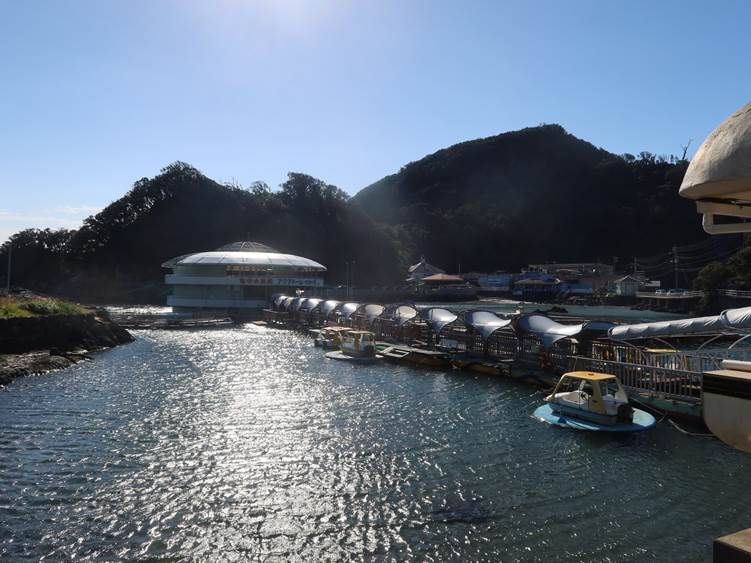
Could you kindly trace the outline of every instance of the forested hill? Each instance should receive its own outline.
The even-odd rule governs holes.
[[[612,260],[613,255],[628,263],[636,255],[649,255],[705,238],[693,203],[679,197],[677,193],[688,163],[674,158],[660,158],[648,153],[617,156],[570,135],[559,125],[545,125],[453,145],[403,167],[400,171],[363,189],[351,201],[376,221],[391,225],[413,255],[423,251],[435,264],[453,270],[460,261],[463,269],[485,271],[496,268],[517,268],[531,262],[550,261]]]
[[[547,125],[455,145],[412,163],[350,198],[340,189],[305,174],[294,173],[274,192],[261,182],[241,187],[219,184],[185,163],[169,164],[157,177],[138,180],[129,192],[73,231],[28,229],[13,235],[14,285],[89,300],[164,302],[162,262],[178,255],[210,250],[236,240],[257,240],[285,252],[306,256],[327,265],[329,284],[343,284],[346,261],[357,262],[355,284],[372,286],[403,281],[407,265],[422,253],[442,268],[487,271],[503,268],[514,269],[534,261],[609,260],[618,255],[623,265],[637,255],[647,256],[705,238],[693,205],[676,194],[688,163],[646,154],[616,156],[568,134],[559,126]],[[0,280],[5,278],[5,260],[0,261]]]
[[[345,261],[356,260],[358,275],[374,284],[386,283],[402,275],[399,253],[391,236],[358,210],[348,206],[348,196],[337,188],[307,175],[292,173],[278,191],[273,192],[263,183],[254,183],[248,189],[218,184],[187,164],[178,162],[167,167],[155,178],[138,180],[127,194],[90,218],[77,231],[28,229],[13,235],[14,285],[74,296],[86,300],[143,301],[164,301],[162,281],[166,271],[159,266],[169,258],[189,253],[213,250],[229,242],[240,240],[258,240],[284,252],[302,255],[323,263],[329,270],[327,277],[330,283],[343,283]],[[5,276],[4,260],[0,275]]]

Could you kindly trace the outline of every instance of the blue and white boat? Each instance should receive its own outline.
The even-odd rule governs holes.
[[[647,430],[656,424],[655,418],[645,411],[633,408],[630,404],[627,395],[619,381],[614,375],[590,372],[570,372],[562,376],[552,394],[545,398],[546,404],[536,409],[534,413],[535,418],[553,425],[582,430],[612,432],[635,432]]]

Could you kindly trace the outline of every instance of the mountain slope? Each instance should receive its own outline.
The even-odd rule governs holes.
[[[400,255],[392,237],[359,210],[348,205],[348,196],[337,188],[304,174],[291,173],[279,191],[271,192],[266,185],[256,183],[249,189],[220,185],[187,164],[178,162],[166,167],[157,177],[140,179],[127,194],[87,220],[78,231],[42,231],[31,229],[13,235],[14,284],[91,301],[163,302],[163,261],[179,255],[211,250],[236,240],[258,240],[284,252],[302,255],[323,263],[329,270],[327,278],[330,283],[344,283],[345,261],[355,261],[357,279],[375,284],[386,283],[401,276],[402,264],[395,258]]]
[[[613,155],[571,135],[558,125],[545,125],[458,144],[436,152],[361,190],[350,202],[375,220],[393,226],[414,255],[422,252],[439,265],[453,270],[461,262],[463,269],[517,268],[530,262],[607,259],[618,256],[627,261],[636,255],[653,254],[671,246],[701,239],[703,235],[692,204],[676,195],[687,163],[662,159],[643,152],[640,158]]]

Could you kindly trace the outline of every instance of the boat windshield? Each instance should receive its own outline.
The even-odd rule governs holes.
[[[617,380],[613,379],[602,381],[600,383],[601,393],[603,397],[609,395],[615,398],[618,394],[619,390],[619,386]]]

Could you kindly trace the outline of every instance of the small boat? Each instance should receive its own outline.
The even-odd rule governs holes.
[[[465,371],[469,371],[489,375],[497,375],[506,376],[510,375],[511,361],[493,361],[482,358],[475,358],[464,356],[454,357],[451,361],[451,365],[456,368]]]
[[[350,332],[352,329],[348,327],[334,326],[324,327],[316,331],[316,335],[314,341],[314,345],[326,349],[339,349],[341,346],[343,334]]]
[[[326,353],[326,357],[331,359],[347,361],[359,363],[370,363],[382,358],[376,354],[375,337],[374,333],[367,331],[360,331],[350,330],[346,332],[341,332],[341,341],[340,350]]]
[[[451,367],[451,359],[449,354],[440,351],[423,349],[399,345],[390,345],[380,350],[380,354],[383,356],[384,360],[402,364],[427,367],[439,369],[447,369]]]
[[[582,371],[565,373],[558,382],[552,394],[545,398],[547,404],[535,409],[534,416],[540,420],[555,425],[584,430],[614,432],[633,432],[646,430],[654,426],[656,422],[653,416],[647,412],[631,407],[628,397],[617,377],[609,374]]]

